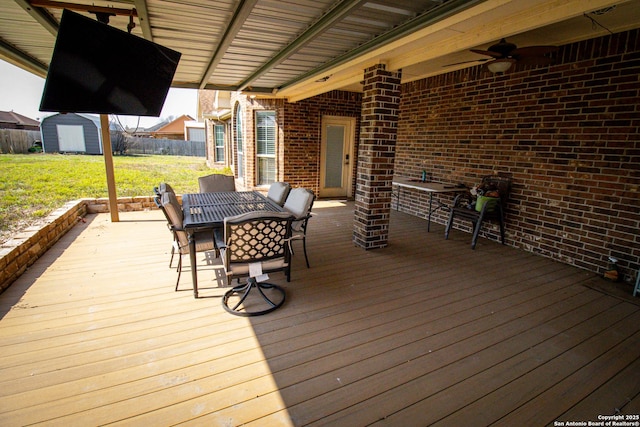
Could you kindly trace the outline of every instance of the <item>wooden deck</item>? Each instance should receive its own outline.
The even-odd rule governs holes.
[[[593,289],[603,280],[593,274],[482,239],[472,252],[469,234],[454,230],[449,241],[444,241],[442,226],[435,224],[427,235],[426,221],[393,211],[389,247],[367,252],[351,244],[352,204],[319,201],[314,207],[315,217],[310,221],[309,255],[312,269],[306,269],[299,242],[290,283],[277,273],[271,280],[287,288],[287,303],[274,313],[254,318],[233,317],[221,308],[220,266],[203,264],[199,272],[202,299],[193,299],[189,274],[183,274],[180,292],[173,292],[176,273],[168,268],[170,236],[160,212],[121,213],[121,223],[110,223],[108,214],[95,215],[80,223],[0,297],[0,426],[175,425],[271,426],[306,425],[355,426],[495,425],[506,426],[542,426],[558,421],[598,421],[598,415],[640,414],[640,305]]]

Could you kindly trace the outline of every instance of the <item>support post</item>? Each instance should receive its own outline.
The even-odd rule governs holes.
[[[107,185],[109,200],[109,208],[112,222],[119,222],[119,218],[117,202],[117,198],[113,160],[113,153],[111,143],[109,125],[109,118],[107,114],[101,114],[100,117],[103,153],[105,164]]]
[[[353,240],[356,245],[366,249],[381,248],[387,246],[389,230],[389,219],[391,208],[392,181],[393,181],[397,127],[401,90],[401,71],[391,72],[385,70],[385,65],[379,64],[366,69],[364,75],[364,91],[362,105],[362,111],[355,201],[354,228]]]

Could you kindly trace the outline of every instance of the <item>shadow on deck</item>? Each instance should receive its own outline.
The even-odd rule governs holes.
[[[287,289],[287,303],[275,313],[254,318],[239,318],[224,312],[219,299],[224,292],[219,263],[198,267],[202,299],[193,299],[189,274],[182,275],[180,292],[173,292],[176,273],[168,268],[171,237],[159,212],[122,213],[120,223],[111,223],[107,214],[93,215],[86,224],[79,224],[0,297],[1,396],[0,425],[101,425],[112,423],[132,425],[320,425],[343,426],[386,425],[544,425],[559,421],[599,421],[598,415],[640,414],[640,307],[634,301],[593,289],[605,286],[602,279],[590,273],[480,238],[476,251],[470,250],[470,235],[457,230],[445,241],[442,226],[433,224],[429,234],[424,220],[392,211],[389,247],[365,252],[352,244],[353,203],[316,202],[308,243],[311,268],[307,269],[298,243],[290,283],[277,273],[270,278]]]

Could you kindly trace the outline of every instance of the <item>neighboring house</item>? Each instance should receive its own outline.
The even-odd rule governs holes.
[[[191,122],[195,119],[187,115],[183,115],[167,123],[163,122],[151,128],[146,129],[146,131],[151,137],[156,138],[179,140],[187,140],[186,133],[185,122]]]
[[[126,131],[134,137],[138,137],[181,140],[198,141],[205,141],[204,122],[200,122],[195,120],[185,120],[191,117],[186,115],[173,121],[165,120],[150,127],[146,128],[135,128],[127,127]],[[178,132],[178,128],[182,122],[182,129]]]
[[[166,120],[164,120],[154,125],[146,128],[140,127],[135,127],[135,128],[127,126],[126,131],[129,134],[134,137],[143,138],[153,138],[152,133],[165,126],[170,122]]]
[[[156,124],[158,125],[155,125],[151,128],[146,128],[138,126],[137,127],[125,126],[125,132],[129,135],[133,137],[148,138],[152,137],[151,136],[149,132],[149,129],[155,129],[155,127],[160,126],[161,124]],[[162,126],[164,124],[166,122],[162,122]]]
[[[42,120],[41,127],[43,150],[46,153],[68,153],[103,154],[100,117],[88,114],[70,113],[64,114],[55,114],[47,117]],[[112,132],[121,130],[119,126],[113,123],[109,127]]]
[[[368,233],[385,244],[387,205],[424,218],[430,202],[426,193],[411,192],[399,206],[390,189],[393,175],[419,178],[423,169],[438,182],[478,184],[483,175],[502,173],[511,174],[513,185],[506,213],[507,244],[598,273],[607,269],[609,255],[617,258],[627,277],[633,277],[637,269],[640,215],[638,165],[639,140],[638,101],[640,97],[637,58],[640,53],[640,30],[633,30],[561,46],[554,65],[544,67],[514,66],[508,72],[495,74],[480,65],[401,84],[399,73],[386,71],[384,64],[365,70],[364,93],[333,91],[295,102],[258,96],[253,98],[238,92],[230,93],[228,105],[219,101],[228,95],[199,92],[199,112],[206,122],[208,164],[231,166],[239,189],[266,189],[273,180],[310,188],[320,197],[356,198],[355,237],[365,234],[357,228],[380,219],[381,224]],[[482,236],[499,241],[499,231],[496,226],[483,229]],[[433,218],[442,224],[447,220],[447,210],[439,210]],[[435,196],[440,203],[451,204],[451,195]],[[500,267],[502,260],[494,260],[482,268]]]
[[[40,123],[38,121],[12,111],[0,111],[0,129],[11,129],[24,130],[39,131],[40,127]]]

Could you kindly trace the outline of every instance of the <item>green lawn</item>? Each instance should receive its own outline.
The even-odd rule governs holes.
[[[6,235],[10,231],[22,228],[35,222],[69,201],[84,198],[107,197],[106,176],[103,156],[43,154],[18,155],[14,154],[0,154],[0,232]],[[215,172],[206,165],[205,158],[172,156],[114,156],[115,177],[118,197],[153,195],[153,187],[164,181],[170,183],[179,194],[198,191],[197,177]]]

